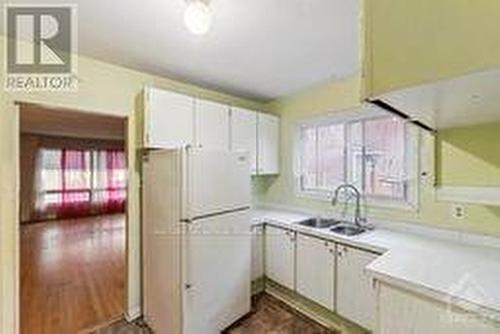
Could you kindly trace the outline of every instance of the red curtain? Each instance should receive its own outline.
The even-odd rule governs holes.
[[[124,212],[125,208],[125,197],[123,181],[119,172],[125,170],[125,161],[123,151],[110,150],[105,153],[106,159],[107,182],[104,202],[104,212],[112,213],[113,212]]]
[[[93,215],[124,212],[126,195],[126,161],[124,151],[115,149],[84,150],[66,149],[40,149],[37,160],[37,171],[36,208],[38,220],[51,219],[63,219]]]
[[[88,151],[83,151],[61,149],[61,173],[60,173],[62,189],[61,190],[60,202],[56,204],[55,209],[57,218],[78,217],[91,215],[90,195],[88,180],[88,173],[90,166],[89,156]]]

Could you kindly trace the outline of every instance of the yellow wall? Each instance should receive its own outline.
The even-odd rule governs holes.
[[[500,2],[493,0],[366,0],[366,38],[369,69],[368,73],[370,86],[371,96],[375,96],[388,91],[459,75],[492,67],[500,66],[500,25],[498,21],[500,14]]]
[[[295,190],[293,167],[294,151],[294,132],[298,121],[326,113],[358,106],[361,98],[362,84],[359,78],[352,78],[341,82],[332,84],[299,94],[299,95],[270,103],[268,107],[281,116],[281,174],[277,177],[267,177],[258,179],[255,186],[259,203],[279,204],[296,208],[317,211],[326,214],[335,212],[329,202],[296,197]],[[455,220],[450,217],[450,204],[436,202],[434,189],[434,177],[435,137],[423,131],[420,153],[421,161],[421,169],[428,172],[429,176],[421,181],[419,199],[420,203],[418,212],[393,209],[369,207],[367,211],[368,217],[396,221],[411,222],[458,230],[496,235],[500,236],[500,208],[474,205],[466,205],[466,218],[462,220]],[[447,157],[453,154],[457,157],[452,160],[443,159],[443,167],[438,169],[441,173],[440,178],[448,180],[448,168],[461,171],[456,173],[463,176],[470,172],[469,167],[477,168],[474,173],[489,172],[487,180],[498,180],[500,173],[500,164],[498,164],[498,138],[481,148],[481,152],[487,152],[491,157],[496,156],[495,166],[490,166],[486,163],[477,164],[474,160],[478,156],[473,152],[466,152],[458,145],[451,147],[446,143],[437,146],[441,149],[439,156]],[[463,137],[466,142],[475,133]],[[445,135],[446,140],[452,136],[453,132]],[[465,186],[469,184],[455,184]],[[464,178],[464,182],[470,182]],[[460,138],[459,142],[464,143]]]
[[[137,136],[140,132],[137,126],[141,117],[141,110],[138,102],[140,93],[145,84],[152,84],[158,87],[172,90],[226,103],[254,109],[263,109],[261,104],[209,90],[108,64],[84,57],[78,57],[78,75],[80,82],[78,91],[70,93],[51,93],[47,92],[27,93],[7,93],[0,89],[0,156],[2,160],[0,164],[0,282],[0,333],[13,333],[16,326],[16,317],[13,312],[16,308],[13,304],[17,290],[18,278],[15,269],[18,259],[17,241],[18,237],[18,196],[19,186],[17,182],[18,174],[18,123],[17,111],[14,105],[15,101],[29,102],[84,111],[129,117],[129,128],[128,132],[130,168],[129,173],[130,204],[128,209],[129,221],[127,234],[129,255],[128,262],[129,273],[127,310],[134,311],[140,304],[140,272],[139,261],[140,257],[139,240],[139,166],[136,160],[136,148],[139,141]],[[4,38],[0,35],[0,63],[4,64]],[[4,67],[0,66],[0,83],[4,83]]]
[[[500,186],[500,122],[472,126],[449,129],[440,131],[438,138],[438,157],[439,185],[467,186]]]

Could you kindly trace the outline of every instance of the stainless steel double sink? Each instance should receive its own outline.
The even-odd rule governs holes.
[[[356,225],[350,222],[342,221],[333,219],[321,218],[311,218],[304,221],[297,223],[300,225],[313,228],[322,229],[329,229],[329,231],[342,235],[349,236],[355,236],[365,232],[367,229]]]

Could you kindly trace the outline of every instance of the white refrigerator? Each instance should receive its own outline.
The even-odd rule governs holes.
[[[151,151],[145,156],[143,166],[143,261],[144,319],[156,334],[217,334],[250,311],[251,295],[251,225],[250,208],[251,198],[249,157],[245,152],[215,151],[186,148],[173,150]]]

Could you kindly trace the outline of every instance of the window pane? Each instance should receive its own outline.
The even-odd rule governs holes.
[[[301,179],[301,185],[302,189],[307,190],[312,190],[317,188],[317,134],[316,127],[303,127],[301,130],[301,142],[300,163],[301,169],[300,173]]]
[[[44,207],[58,204],[59,203],[62,201],[62,194],[60,193],[48,193],[40,195],[41,199],[40,197],[41,204],[40,202],[40,207]]]
[[[352,184],[358,189],[362,192],[363,186],[363,172],[362,168],[363,154],[363,123],[359,121],[360,122],[355,122],[349,123],[348,128],[348,157],[347,162],[348,178],[348,183]]]
[[[354,185],[368,198],[381,198],[398,201],[408,201],[412,193],[408,176],[410,170],[407,148],[408,140],[407,127],[404,121],[399,118],[372,116],[376,118],[362,118],[354,121],[350,120],[344,123],[333,123],[329,125],[304,126],[300,128],[301,144],[299,154],[300,163],[301,189],[308,191],[330,191],[334,189],[340,184],[346,182]]]
[[[365,133],[365,193],[368,195],[373,195],[390,197],[396,199],[404,199],[406,195],[407,181],[405,155],[406,134],[404,121],[398,118],[387,117],[385,118],[375,119],[364,121]]]
[[[342,124],[335,124],[333,125],[318,127],[318,187],[322,189],[331,190],[335,189],[337,186],[345,182],[345,173],[344,169],[345,161],[345,126]]]
[[[37,169],[39,170],[40,176],[38,179],[39,184],[39,188],[41,191],[60,190],[62,186],[62,180],[60,171],[61,165],[61,150],[56,150],[43,149],[40,151]]]

